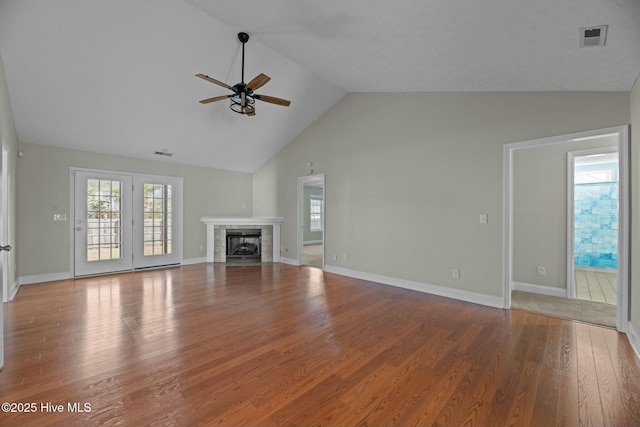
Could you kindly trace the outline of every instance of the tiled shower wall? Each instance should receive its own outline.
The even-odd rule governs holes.
[[[617,243],[618,237],[618,186],[617,182],[606,182],[602,183],[576,184],[574,190],[575,210],[574,215],[575,267],[608,268],[616,269],[618,257]]]

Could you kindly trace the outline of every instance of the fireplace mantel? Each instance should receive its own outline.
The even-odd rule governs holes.
[[[206,226],[206,230],[207,262],[215,262],[215,239],[214,235],[216,226],[223,226],[227,227],[240,226],[273,226],[273,232],[272,245],[273,253],[273,262],[280,262],[280,231],[284,218],[280,217],[218,217],[204,216],[200,219]]]

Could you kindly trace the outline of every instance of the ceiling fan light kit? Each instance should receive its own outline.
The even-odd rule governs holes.
[[[242,44],[242,69],[241,82],[231,86],[208,76],[203,74],[196,74],[196,76],[203,79],[232,91],[232,94],[213,97],[198,101],[204,104],[220,101],[224,99],[230,99],[230,109],[237,113],[249,116],[255,116],[255,99],[270,103],[283,106],[290,106],[289,100],[266,95],[255,94],[254,91],[265,85],[271,78],[261,73],[248,83],[244,83],[245,45],[249,39],[249,35],[244,32],[239,32],[238,38]]]

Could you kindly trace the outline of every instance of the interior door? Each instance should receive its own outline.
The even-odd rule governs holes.
[[[74,240],[75,276],[89,275],[128,270],[133,269],[132,250],[132,177],[127,175],[110,174],[84,171],[75,171],[74,184],[75,197],[74,216]]]

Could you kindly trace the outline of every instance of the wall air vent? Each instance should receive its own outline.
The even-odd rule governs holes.
[[[580,28],[580,47],[585,47],[604,46],[605,44],[608,26],[609,25],[603,25],[601,26]]]
[[[171,153],[166,150],[161,150],[163,151],[155,151],[154,154],[162,156],[170,157],[173,156],[173,153]]]

